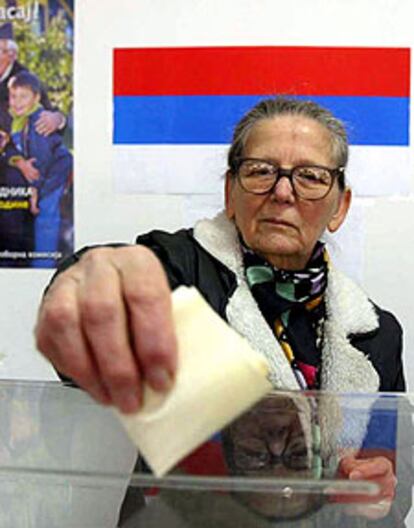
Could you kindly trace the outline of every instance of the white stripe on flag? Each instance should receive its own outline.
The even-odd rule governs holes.
[[[113,145],[113,171],[115,192],[125,194],[221,194],[223,187],[223,178],[226,168],[227,145]],[[405,147],[351,146],[350,159],[347,176],[356,196],[376,196],[407,195],[410,190],[411,169],[409,149]]]
[[[405,147],[377,146],[351,146],[350,151],[350,156],[347,173],[347,177],[355,196],[363,196],[367,197],[401,195],[408,195],[410,191],[410,182],[412,171],[409,148]]]
[[[158,194],[213,194],[220,193],[224,183],[223,177],[226,169],[226,154],[229,147],[225,145],[114,145],[114,166],[115,191],[121,193]]]

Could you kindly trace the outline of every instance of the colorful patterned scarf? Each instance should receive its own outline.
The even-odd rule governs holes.
[[[289,271],[275,268],[251,250],[242,241],[242,246],[246,278],[252,293],[262,313],[279,342],[292,368],[301,389],[315,389],[319,388],[323,327],[325,315],[324,293],[327,285],[328,263],[328,254],[323,244],[318,241],[306,269],[299,271]]]

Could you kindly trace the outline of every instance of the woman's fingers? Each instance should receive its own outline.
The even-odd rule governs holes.
[[[172,316],[171,296],[169,286],[164,271],[153,253],[142,246],[139,252],[134,253],[133,258],[122,260],[119,268],[125,300],[128,310],[129,324],[131,335],[132,349],[147,381],[155,390],[168,390],[173,382],[176,367],[177,355],[177,345]],[[141,272],[141,277],[134,271],[139,265]]]
[[[142,381],[144,377],[155,390],[167,390],[174,379],[177,349],[171,311],[171,297],[167,279],[160,263],[151,251],[138,245],[119,248],[99,248],[91,250],[84,254],[80,261],[58,276],[48,291],[40,307],[36,331],[38,349],[50,360],[57,370],[71,378],[100,402],[115,404],[122,412],[132,412],[138,409],[141,402]]]
[[[391,499],[394,497],[397,480],[394,474],[393,466],[390,460],[382,456],[378,456],[365,459],[357,459],[353,457],[345,457],[341,462],[341,472],[351,480],[367,480],[376,483],[380,488],[379,497],[382,499]]]
[[[96,399],[102,403],[109,403],[110,399],[100,380],[99,373],[95,365],[82,331],[78,302],[79,288],[78,278],[72,269],[63,275],[59,276],[53,284],[43,300],[39,313],[35,332],[38,349],[48,358],[58,371],[74,380],[80,386],[86,390]]]
[[[140,379],[139,366],[135,360],[131,345],[127,320],[127,307],[125,303],[118,271],[113,262],[113,251],[102,250],[85,255],[83,263],[85,272],[80,283],[78,301],[79,301],[81,326],[103,383],[111,398],[112,403],[124,412],[132,412],[138,409],[140,402]]]
[[[348,515],[361,516],[372,520],[381,518],[385,516],[389,513],[395,493],[395,489],[397,482],[394,472],[392,462],[385,457],[380,456],[363,459],[358,459],[353,456],[345,456],[340,463],[340,475],[351,480],[356,481],[360,480],[373,482],[378,486],[379,491],[375,496],[369,495],[345,495],[337,494],[332,497],[332,502],[348,503],[345,510]]]
[[[391,461],[384,457],[380,456],[362,459],[358,459],[348,455],[341,460],[341,471],[351,479],[355,479],[355,480],[364,478],[366,480],[371,478],[385,476],[383,475],[393,474],[393,467]]]

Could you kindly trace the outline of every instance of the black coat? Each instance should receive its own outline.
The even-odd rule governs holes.
[[[202,242],[202,238],[195,236],[193,229],[181,229],[173,234],[156,230],[137,237],[136,242],[149,248],[157,255],[163,266],[167,276],[172,290],[181,285],[195,286],[211,306],[224,320],[228,321],[227,309],[229,301],[237,289],[239,280],[236,273],[232,270],[216,255],[212,255]],[[371,305],[377,321],[374,328],[361,332],[348,332],[346,337],[352,347],[362,352],[373,366],[379,377],[379,384],[376,390],[387,392],[400,392],[405,391],[406,387],[404,376],[402,358],[402,328],[393,314],[377,306],[367,298],[365,302]],[[63,262],[58,271],[59,273],[80,259],[83,253],[91,247],[86,247]],[[352,280],[345,284],[353,285]],[[366,386],[366,391],[371,390]],[[331,386],[326,389],[332,390]],[[115,246],[123,244],[112,244]]]
[[[184,229],[172,234],[161,231],[154,231],[138,237],[136,242],[152,249],[161,261],[166,272],[172,290],[181,285],[196,286],[211,306],[223,319],[227,320],[226,311],[228,300],[234,292],[237,286],[237,276],[221,262],[205,250],[195,238],[192,229]],[[351,344],[366,355],[370,360],[378,373],[380,378],[379,391],[405,391],[405,383],[401,356],[402,346],[402,332],[401,327],[396,318],[390,312],[383,310],[375,305],[375,310],[378,316],[379,327],[366,333],[352,334],[348,336]]]

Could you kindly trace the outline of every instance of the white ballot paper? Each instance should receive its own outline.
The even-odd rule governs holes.
[[[175,384],[167,394],[157,393],[145,385],[143,407],[133,415],[118,414],[129,435],[156,476],[163,476],[183,458],[259,400],[272,389],[268,376],[268,365],[266,359],[251,348],[246,339],[242,337],[217,315],[196,289],[182,286],[173,292],[173,315],[178,342],[178,365]]]

